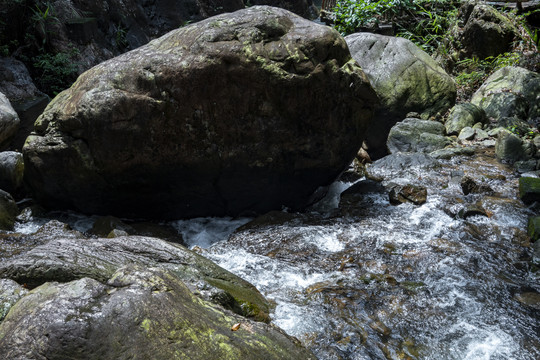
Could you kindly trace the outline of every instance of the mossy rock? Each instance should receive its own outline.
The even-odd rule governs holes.
[[[196,253],[182,246],[155,238],[136,236],[121,236],[113,238],[101,238],[89,240],[84,238],[55,238],[24,253],[0,264],[0,277],[8,278],[35,287],[49,281],[66,282],[87,277],[104,283],[120,268],[129,263],[147,267],[158,266],[174,272],[176,276],[183,280],[190,289],[199,294],[205,300],[214,302],[240,314],[260,321],[269,322],[270,305],[261,293],[251,284]]]
[[[0,326],[0,353],[7,359],[37,358],[58,359],[74,358],[91,360],[114,359],[154,359],[158,360],[181,359],[203,360],[273,359],[315,359],[314,355],[297,341],[276,327],[264,323],[251,321],[195,296],[173,272],[163,269],[141,267],[133,264],[119,269],[105,282],[84,278],[66,283],[48,282],[33,290],[16,303]]]
[[[540,216],[535,216],[537,217],[530,217],[528,220],[528,234],[531,239],[532,242],[536,242],[540,237]]]
[[[522,200],[525,204],[530,204],[536,201],[540,201],[540,178],[524,177],[519,178],[519,195]]]

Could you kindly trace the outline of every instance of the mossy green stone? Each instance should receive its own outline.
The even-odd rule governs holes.
[[[528,234],[530,237],[532,242],[536,242],[540,237],[540,216],[535,216],[537,217],[530,217],[528,220]]]
[[[540,201],[540,178],[524,177],[519,179],[519,195],[523,202],[527,204],[530,204],[536,201]]]

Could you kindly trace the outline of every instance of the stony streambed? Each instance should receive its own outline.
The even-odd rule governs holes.
[[[255,284],[274,303],[273,322],[301,340],[322,359],[533,359],[540,358],[539,282],[531,267],[532,252],[525,229],[527,218],[532,212],[517,199],[517,177],[507,167],[493,160],[491,154],[480,154],[473,157],[459,157],[443,162],[437,168],[413,167],[397,171],[371,171],[374,175],[385,178],[384,184],[393,181],[415,182],[428,188],[427,202],[420,206],[410,204],[390,205],[386,191],[368,191],[360,202],[341,209],[333,208],[337,194],[316,210],[303,214],[271,213],[241,227],[229,237],[208,247],[208,243],[219,239],[228,231],[221,219],[213,223],[214,229],[203,236],[198,231],[193,238],[189,232],[210,218],[175,223],[191,246],[201,246],[200,252],[236,274]],[[484,193],[464,195],[459,182],[466,175],[487,189]],[[336,184],[336,191],[342,190],[348,184]],[[245,221],[230,221],[237,226]]]
[[[369,176],[382,182],[362,179],[355,184],[336,182],[327,197],[304,213],[272,212],[255,219],[203,218],[161,224],[177,231],[188,246],[255,285],[274,305],[271,314],[273,323],[299,339],[321,359],[536,359],[540,357],[540,285],[532,263],[533,251],[526,232],[527,217],[535,213],[517,198],[517,175],[508,167],[495,161],[491,150],[484,149],[469,157],[460,156],[437,163],[419,154],[390,157],[368,168]],[[30,216],[24,211],[15,232],[0,238],[3,259],[9,258],[54,236],[55,228],[37,230],[52,217],[86,233],[95,231],[96,218],[70,213],[54,213],[41,216]],[[388,188],[391,183],[420,185],[427,188],[427,201],[421,205],[406,203],[396,206],[389,203]],[[462,184],[467,178],[478,186],[465,196]],[[59,236],[66,237],[63,229]]]

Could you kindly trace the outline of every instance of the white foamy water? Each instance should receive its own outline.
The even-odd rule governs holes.
[[[233,219],[229,217],[223,218],[213,218],[197,218],[189,220],[179,220],[170,223],[182,236],[184,242],[188,247],[192,247],[196,245],[203,248],[206,248],[217,242],[226,240],[231,233],[236,229],[251,220],[250,218],[245,218]]]
[[[299,220],[282,225],[255,228],[215,243],[203,254],[222,266],[252,283],[276,305],[272,315],[273,323],[306,343],[320,359],[365,359],[404,358],[438,360],[530,360],[540,358],[540,337],[538,320],[530,310],[514,300],[511,292],[522,287],[538,286],[525,271],[517,271],[512,264],[523,251],[513,240],[514,235],[526,227],[527,210],[495,198],[485,205],[489,216],[473,216],[462,220],[448,214],[463,205],[449,204],[446,196],[430,190],[427,201],[422,207],[409,204],[389,206],[385,194],[367,194],[367,202],[372,210],[356,218],[339,219],[332,223],[323,215],[321,225]],[[381,336],[374,324],[379,321],[389,329],[388,335]]]

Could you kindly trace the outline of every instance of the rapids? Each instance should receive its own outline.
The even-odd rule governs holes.
[[[274,303],[273,323],[299,339],[316,353],[319,359],[507,359],[540,359],[540,321],[538,304],[527,305],[519,301],[526,294],[540,292],[540,284],[530,265],[531,251],[525,229],[528,216],[534,213],[517,199],[517,178],[511,169],[492,160],[491,156],[479,154],[472,158],[460,157],[442,162],[441,167],[429,169],[414,167],[375,175],[384,178],[383,184],[410,181],[428,187],[428,201],[420,206],[405,204],[395,206],[389,205],[387,191],[367,193],[354,209],[337,209],[339,193],[351,184],[336,183],[325,200],[304,214],[270,213],[246,224],[247,220],[199,219],[174,223],[187,243],[223,267],[251,282]],[[465,174],[479,183],[488,185],[494,190],[488,194],[463,194],[458,181]],[[481,205],[486,214],[459,217],[459,210],[471,204]],[[196,231],[203,224],[205,236]]]
[[[536,209],[525,207],[517,197],[518,175],[508,167],[495,161],[492,153],[479,151],[472,157],[458,157],[440,162],[440,166],[423,166],[422,162],[396,168],[378,167],[376,162],[367,172],[387,186],[391,183],[413,183],[427,188],[427,202],[419,206],[407,203],[396,206],[389,204],[388,190],[379,185],[366,186],[362,195],[340,202],[340,194],[353,183],[335,182],[327,196],[304,213],[277,211],[255,218],[202,218],[166,223],[180,233],[186,245],[255,285],[274,305],[271,315],[273,323],[299,339],[322,360],[341,359],[406,359],[530,360],[540,359],[540,286],[538,269],[532,265],[532,249],[526,232],[527,218],[536,213]],[[18,243],[11,239],[2,257],[9,257],[33,245],[27,236],[52,217],[68,224],[77,230],[88,234],[96,218],[70,213],[54,213],[20,222],[16,228]],[[489,190],[464,195],[459,182],[466,175]],[[353,186],[371,184],[365,178]]]

